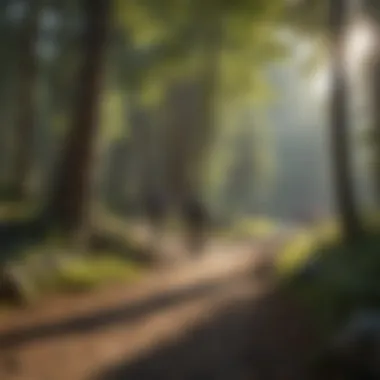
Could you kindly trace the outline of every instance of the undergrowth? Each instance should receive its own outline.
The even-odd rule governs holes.
[[[305,231],[297,236],[285,247],[276,264],[278,273],[282,281],[282,285],[295,294],[308,309],[315,320],[317,326],[323,334],[332,334],[354,311],[380,308],[380,283],[378,279],[380,274],[380,233],[378,233],[378,226],[372,218],[368,223],[369,231],[363,239],[354,245],[347,245],[341,242],[338,224],[331,222],[310,231]]]

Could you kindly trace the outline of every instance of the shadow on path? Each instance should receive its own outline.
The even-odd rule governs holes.
[[[95,332],[110,325],[126,323],[133,321],[146,316],[158,310],[169,308],[190,301],[199,297],[210,295],[214,292],[218,292],[222,289],[243,278],[252,274],[252,268],[249,268],[223,277],[216,280],[203,281],[203,282],[183,288],[175,288],[169,291],[158,294],[136,302],[121,305],[112,309],[107,309],[49,323],[43,323],[22,328],[19,328],[0,334],[0,348],[5,349],[12,349],[22,345],[48,339],[52,339],[70,334],[83,334]]]
[[[241,299],[233,301],[221,310],[208,322],[187,331],[185,335],[177,341],[163,345],[132,361],[127,359],[91,376],[88,380],[159,380],[163,379],[186,380],[305,380],[309,379],[307,372],[307,362],[317,341],[312,333],[313,329],[302,310],[298,309],[296,303],[284,295],[272,293],[259,299]]]

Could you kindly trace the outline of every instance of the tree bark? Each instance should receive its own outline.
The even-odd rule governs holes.
[[[213,20],[205,19],[202,15],[200,20],[201,24],[201,46],[203,54],[203,66],[201,70],[198,85],[199,95],[198,105],[199,118],[192,128],[193,143],[189,162],[190,184],[191,186],[190,193],[198,193],[202,192],[203,184],[205,174],[205,163],[209,158],[209,149],[213,139],[216,125],[216,105],[218,92],[220,55],[223,41],[223,28],[221,16],[216,9]]]
[[[346,242],[353,242],[357,241],[362,232],[355,200],[350,149],[349,134],[347,78],[345,63],[345,43],[346,29],[348,22],[348,9],[346,0],[330,0],[330,20],[332,72],[331,80],[332,80],[330,111],[331,121],[331,138],[332,160],[334,173],[337,210],[341,223],[343,236]]]
[[[83,0],[87,26],[84,34],[83,45],[83,61],[78,80],[78,95],[73,123],[68,133],[62,156],[61,163],[53,188],[50,202],[48,206],[48,212],[53,219],[56,226],[70,241],[79,242],[84,245],[88,237],[90,224],[89,213],[92,195],[94,158],[98,125],[98,116],[103,70],[103,63],[106,47],[110,5],[109,0]]]
[[[30,3],[30,9],[21,36],[20,53],[19,57],[20,61],[19,72],[19,93],[18,106],[16,120],[14,152],[13,163],[11,173],[11,180],[10,184],[12,196],[18,199],[25,197],[28,191],[28,182],[33,163],[33,143],[35,130],[36,108],[36,92],[37,62],[36,45],[38,38],[38,28],[39,14],[41,3],[39,0],[32,0]]]
[[[215,124],[215,101],[216,97],[219,71],[219,64],[222,36],[222,28],[220,15],[217,11],[214,18],[211,22],[207,15],[210,11],[204,14],[203,9],[201,13],[196,15],[198,27],[198,32],[195,36],[195,42],[202,54],[202,62],[196,77],[186,77],[178,79],[170,86],[168,90],[166,114],[168,127],[166,141],[168,146],[166,154],[166,178],[172,207],[174,212],[182,213],[182,206],[189,198],[198,200],[202,197],[203,183],[210,144],[212,140]]]
[[[380,93],[380,48],[377,43],[371,53],[368,66],[367,83],[370,92],[369,101],[370,99],[371,128],[370,133],[371,141],[370,141],[372,157],[373,158],[372,163],[373,167],[372,169],[375,200],[380,204],[380,109],[379,105]],[[369,18],[374,30],[376,40],[379,41],[380,37],[380,19],[371,14]],[[372,8],[365,11],[368,12],[372,11]]]
[[[199,101],[200,92],[198,84],[194,82],[186,80],[174,82],[169,88],[166,103],[167,105],[166,112],[168,127],[166,141],[167,145],[166,152],[166,165],[167,179],[170,195],[174,208],[178,207],[187,190],[191,183],[189,169],[189,162],[193,157],[194,134],[198,128],[200,111],[195,104]]]

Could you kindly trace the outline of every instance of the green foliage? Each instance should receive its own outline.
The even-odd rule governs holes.
[[[125,66],[134,86],[147,86],[161,78],[171,76],[176,72],[181,75],[192,72],[202,70],[204,58],[213,49],[219,50],[216,56],[221,59],[221,71],[217,76],[225,82],[220,84],[219,91],[230,92],[232,97],[239,93],[245,93],[252,90],[261,97],[266,90],[261,81],[263,76],[261,70],[257,75],[252,73],[262,67],[263,63],[283,57],[287,51],[276,35],[275,23],[282,11],[282,1],[240,1],[235,4],[221,0],[206,3],[198,1],[159,1],[119,1],[116,6],[117,24],[129,36],[128,43],[135,51],[126,57]]]
[[[233,224],[233,226],[229,229],[228,236],[235,238],[266,238],[274,235],[278,231],[279,227],[277,222],[266,217],[261,216],[255,216],[257,217],[244,218]]]
[[[218,198],[228,175],[226,168],[235,160],[239,148],[230,149],[232,138],[241,131],[237,122],[220,122],[229,111],[234,119],[240,112],[239,108],[244,105],[264,108],[274,97],[274,89],[268,84],[266,67],[269,62],[277,62],[288,56],[288,48],[279,37],[284,7],[284,0],[213,0],[207,1],[193,0],[116,0],[108,53],[108,73],[102,98],[100,141],[104,146],[129,132],[129,128],[141,129],[139,125],[132,126],[127,119],[127,98],[131,94],[138,104],[147,109],[148,117],[154,119],[153,106],[161,105],[165,92],[174,80],[200,79],[209,78],[203,73],[208,70],[214,75],[215,86],[204,86],[211,89],[204,114],[194,120],[206,120],[199,129],[198,142],[212,134],[205,130],[216,125],[214,136],[216,141],[211,166],[210,189],[211,197]],[[55,55],[50,59],[40,57],[41,76],[40,80],[45,91],[44,108],[47,113],[43,118],[49,132],[64,131],[70,123],[71,114],[70,109],[75,100],[75,79],[81,62],[80,37],[84,21],[80,2],[50,0],[49,4],[58,20],[51,33],[41,33],[42,43],[55,47]],[[273,171],[267,147],[256,131],[267,128],[261,121],[252,128],[252,156],[244,158],[252,164],[252,172],[249,177],[251,187],[247,191],[258,188],[262,182],[261,174]],[[127,190],[139,189],[138,175],[134,176]],[[12,29],[12,37],[16,42],[17,32],[3,23],[5,36]],[[7,63],[7,70],[13,67],[5,50],[3,64]],[[143,151],[144,144],[139,146],[133,142],[131,151]],[[120,155],[121,167],[124,171],[124,161],[129,153],[129,144],[124,157]],[[197,158],[198,151],[190,157],[201,162],[203,170],[205,160]],[[160,124],[159,133],[164,136],[165,131]],[[137,153],[137,161],[146,155]],[[126,191],[121,189],[122,197],[127,197]],[[210,57],[216,60],[209,67]],[[211,107],[215,111],[211,118]],[[50,157],[48,152],[43,159]]]
[[[329,0],[297,0],[290,3],[286,8],[282,16],[286,32],[290,31],[295,38],[298,39],[298,44],[306,43],[311,45],[310,54],[301,62],[302,68],[306,75],[310,76],[314,75],[316,70],[321,67],[321,63],[325,61],[329,44],[328,37],[328,14]]]
[[[276,263],[278,272],[282,276],[291,276],[303,267],[308,261],[313,259],[316,254],[315,252],[322,246],[331,244],[340,240],[340,233],[338,225],[335,221],[327,221],[320,224],[312,230],[302,230],[297,233],[283,249]]]
[[[112,90],[114,91],[109,90],[109,91],[103,93],[103,97],[102,101],[100,126],[101,128],[101,134],[100,138],[103,143],[109,143],[119,138],[124,135],[126,129],[125,126],[125,98],[120,91]]]
[[[349,314],[360,309],[375,308],[380,307],[380,289],[378,281],[380,262],[378,253],[380,245],[380,236],[372,236],[361,242],[357,247],[348,247],[341,244],[329,245],[316,250],[312,253],[317,256],[320,266],[318,274],[315,278],[307,279],[294,279],[291,283],[291,287],[312,310],[322,329],[328,332],[333,330],[348,318]]]
[[[243,106],[231,105],[226,106],[221,112],[217,130],[214,135],[213,143],[209,148],[209,157],[204,189],[210,202],[217,213],[227,214],[236,213],[250,214],[262,193],[267,191],[271,183],[275,168],[271,159],[273,155],[272,145],[273,141],[266,128],[265,119],[262,115],[262,108],[257,107],[253,108],[250,102]]]
[[[94,257],[75,258],[59,269],[56,275],[47,282],[42,282],[41,285],[51,287],[52,290],[61,292],[72,291],[83,291],[90,290],[97,287],[113,283],[126,283],[134,281],[140,278],[141,272],[140,267],[133,263],[118,259],[106,253],[101,257],[92,258]]]
[[[328,14],[329,0],[298,0],[290,3],[287,7],[283,15],[283,17],[285,24],[289,25],[293,28],[302,33],[306,33],[310,35],[320,34],[326,33],[327,31]]]
[[[0,202],[0,222],[13,221],[20,221],[29,219],[34,216],[35,216],[38,210],[38,206],[35,202],[27,201],[13,201],[9,200],[11,201],[6,201]]]
[[[84,255],[79,252],[74,253],[67,249],[58,247],[57,239],[51,239],[49,243],[44,243],[34,247],[31,247],[21,253],[18,262],[10,265],[19,268],[20,276],[25,289],[25,294],[32,295],[27,298],[27,302],[32,302],[50,293],[59,293],[83,291],[87,291],[102,286],[117,283],[128,283],[139,279],[142,272],[141,266],[132,261],[108,251],[96,252],[96,256],[92,251]]]
[[[277,264],[277,270],[283,280],[283,285],[292,291],[311,311],[322,334],[329,334],[333,331],[348,318],[350,313],[362,309],[380,307],[380,288],[378,280],[380,269],[380,258],[378,254],[380,246],[379,223],[379,216],[375,215],[367,218],[367,227],[370,232],[366,237],[355,245],[347,245],[342,242],[338,225],[333,221],[327,222],[312,231],[304,231],[291,240],[279,257]],[[311,272],[306,271],[308,266],[315,267]]]

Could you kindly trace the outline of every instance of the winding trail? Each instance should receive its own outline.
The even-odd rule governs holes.
[[[316,338],[304,312],[286,295],[277,293],[270,265],[271,253],[275,253],[275,246],[254,246],[251,242],[229,243],[212,240],[201,258],[184,260],[161,268],[134,285],[112,287],[89,294],[62,296],[18,312],[8,312],[0,315],[0,380],[148,380],[163,379],[186,380],[242,380],[249,379],[272,380],[306,380],[305,366]]]

